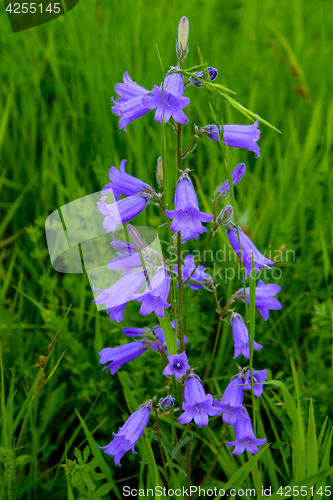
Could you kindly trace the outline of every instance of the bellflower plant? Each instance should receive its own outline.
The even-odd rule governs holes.
[[[112,108],[113,113],[121,117],[118,127],[126,129],[127,125],[134,120],[142,116],[150,110],[142,104],[142,96],[149,94],[149,90],[148,90],[134,82],[130,79],[128,72],[125,72],[123,79],[123,83],[119,83],[114,87],[120,98],[116,101],[112,98],[114,105]]]
[[[260,397],[263,391],[263,385],[267,377],[267,370],[265,369],[263,370],[253,370],[253,391],[255,395],[255,396]],[[244,389],[251,390],[251,373],[249,369],[246,373],[246,379],[245,381],[246,385],[244,385]]]
[[[204,232],[204,228],[200,222],[210,222],[213,218],[213,216],[200,211],[196,194],[187,170],[182,172],[178,179],[174,201],[175,206],[175,210],[166,210],[165,214],[173,220],[170,226],[170,229],[175,232],[182,231],[187,229],[193,233],[198,234]]]
[[[249,337],[248,330],[244,322],[242,317],[237,313],[232,312],[230,321],[232,326],[232,331],[234,342],[234,346],[235,350],[234,359],[238,357],[241,354],[248,359],[250,358],[249,341]],[[253,349],[258,350],[262,349],[263,346],[259,345],[255,340],[254,342]]]
[[[124,424],[109,445],[101,447],[119,465],[123,455],[135,445],[147,426],[151,412],[154,420],[145,437],[151,440],[156,472],[162,470],[161,478],[170,488],[171,474],[176,474],[180,485],[189,488],[193,479],[190,468],[195,461],[191,460],[191,449],[197,453],[200,447],[195,444],[200,432],[190,433],[190,426],[212,426],[205,439],[215,432],[222,435],[221,444],[210,451],[215,455],[205,473],[200,472],[204,486],[218,463],[222,448],[235,447],[232,454],[257,453],[266,440],[255,438],[259,412],[257,397],[261,396],[267,376],[266,369],[257,370],[261,347],[249,334],[248,325],[253,328],[255,317],[248,314],[250,299],[250,287],[246,280],[250,278],[251,292],[257,275],[264,268],[271,270],[274,262],[261,253],[238,225],[234,188],[247,174],[244,160],[232,169],[224,144],[240,149],[239,154],[244,155],[248,149],[259,156],[259,121],[268,123],[227,95],[228,88],[217,82],[218,70],[205,63],[184,70],[184,64],[189,46],[189,23],[185,15],[179,22],[176,50],[177,60],[164,77],[160,85],[149,84],[151,91],[135,83],[125,71],[123,81],[114,87],[119,97],[114,102],[113,113],[121,118],[118,126],[122,129],[151,110],[155,110],[155,121],[162,125],[162,151],[154,165],[145,164],[144,174],[139,178],[126,172],[126,160],[121,161],[119,169],[113,166],[109,171],[109,181],[102,190],[102,196],[96,207],[104,216],[103,227],[110,235],[113,253],[102,280],[94,285],[96,304],[104,305],[111,321],[124,322],[123,334],[133,340],[117,347],[106,347],[99,352],[100,363],[114,375],[121,367],[125,370],[128,363],[135,360],[135,378],[120,378],[126,401],[132,407],[152,383],[158,396],[139,407]],[[206,212],[200,211],[197,193],[185,164],[190,154],[197,187],[204,186],[198,178],[200,173],[193,154],[202,133],[216,142],[223,133],[223,142],[219,143],[222,165],[226,167],[227,179],[219,184],[215,192],[199,193]],[[220,245],[223,237],[227,239],[244,266],[243,275],[233,279],[244,281],[232,287],[222,287],[214,273],[214,280],[207,271],[205,256],[211,244]],[[208,104],[206,109],[211,111],[213,124],[200,129],[194,125],[194,134],[186,148],[181,142],[188,136],[182,132],[189,120],[186,114],[191,97],[203,87],[207,90]],[[266,284],[259,279],[255,291],[255,306],[266,321],[271,309],[281,309],[281,303],[274,297],[281,290],[278,285]],[[220,109],[215,102],[220,97],[240,112],[255,123],[247,125],[222,125],[219,115]],[[149,245],[131,220],[147,208],[147,220],[154,221],[163,235]],[[234,359],[241,354],[249,360],[249,366],[239,369],[239,373],[230,380],[228,341],[232,334],[234,345]],[[203,310],[198,300],[204,300],[210,292],[211,302],[207,301],[206,313],[211,315],[207,323],[192,321],[196,309]],[[168,156],[169,135],[167,129],[174,132],[177,163]],[[221,398],[211,396],[219,391],[220,379],[230,381]],[[196,329],[205,331],[201,346],[191,332]],[[121,225],[125,226],[126,241],[115,235],[115,230]],[[235,308],[243,306],[237,301],[246,302],[244,319]],[[138,312],[123,313],[131,300]],[[227,440],[230,426],[234,426],[235,440]],[[222,225],[226,231],[226,236],[214,237]],[[224,179],[219,168],[216,185]],[[243,464],[235,459],[230,470]],[[144,354],[149,362],[148,366],[139,357]],[[202,242],[201,249],[194,248],[196,241]],[[157,191],[151,182],[156,175]],[[250,276],[253,262],[256,276]],[[251,408],[252,422],[245,407]],[[201,467],[207,467],[205,461],[198,461]],[[149,464],[153,462],[149,447]],[[217,375],[210,376],[213,366]],[[169,255],[163,255],[167,245]],[[160,459],[154,456],[158,449]],[[141,461],[147,461],[147,452]],[[223,461],[228,459],[224,450]]]
[[[255,438],[255,436],[251,420],[245,411],[243,411],[241,416],[238,417],[236,421],[234,426],[235,436],[235,441],[227,441],[226,444],[230,447],[236,446],[235,447],[232,453],[235,455],[238,455],[242,453],[246,450],[250,453],[255,454],[259,452],[258,446],[263,446],[266,442],[266,438],[260,439]]]
[[[107,196],[102,196],[101,202],[97,202],[98,209],[102,214],[106,216],[103,222],[103,226],[106,231],[113,231],[119,226],[129,221],[138,215],[150,202],[154,196],[157,196],[149,185],[142,182],[141,180],[130,175],[125,172],[125,166],[126,160],[122,160],[119,171],[114,167],[110,168],[109,175],[111,182],[104,187],[102,192],[107,193],[113,192],[116,200],[123,194],[127,197],[111,204],[106,203]]]
[[[208,416],[212,416],[221,415],[221,410],[213,406],[213,398],[210,394],[206,394],[199,377],[193,373],[190,373],[185,382],[184,397],[185,401],[182,406],[184,413],[178,418],[178,422],[182,424],[189,423],[194,419],[194,422],[199,426],[206,426],[209,422]]]
[[[208,67],[206,72],[204,71],[196,72],[196,77],[192,76],[193,77],[189,77],[189,81],[194,85],[198,87],[203,87],[202,79],[207,81],[207,73],[209,73],[209,77],[210,81],[212,81],[216,79],[218,75],[218,71],[217,69],[212,67]]]
[[[120,461],[124,454],[131,449],[134,454],[136,454],[134,448],[136,443],[139,439],[147,426],[152,407],[152,400],[139,407],[139,409],[134,412],[115,435],[113,432],[114,438],[106,447],[99,447],[104,450],[106,454],[114,457],[115,464],[120,465]]]
[[[111,375],[114,375],[119,368],[125,364],[135,359],[146,351],[150,346],[146,341],[134,341],[134,342],[127,344],[114,348],[105,348],[99,352],[100,357],[100,363],[105,364],[111,361],[113,361],[102,369],[104,370],[109,367]]]
[[[185,352],[181,353],[182,354],[168,356],[169,363],[166,367],[163,372],[163,375],[175,375],[176,379],[177,379],[185,375],[187,370],[190,369],[190,365],[188,363],[187,357]]]
[[[244,378],[242,374],[234,376],[231,381],[226,388],[223,394],[221,402],[216,399],[214,401],[214,406],[222,411],[222,418],[224,422],[229,424],[234,425],[236,421],[243,411]]]
[[[254,152],[256,157],[260,157],[259,147],[257,143],[260,137],[260,131],[258,128],[258,120],[251,125],[223,125],[223,144],[227,144],[227,146],[247,149]],[[219,141],[217,130],[222,134],[222,126],[218,128],[214,125],[208,125],[202,128],[203,133],[212,140]]]
[[[280,310],[282,306],[279,300],[274,297],[277,293],[279,293],[281,289],[280,285],[272,284],[265,284],[263,280],[259,280],[256,288],[255,301],[255,306],[258,310],[262,317],[267,321],[269,314],[269,310]],[[245,302],[244,297],[244,289],[239,289],[235,294],[235,298],[240,301]],[[250,301],[250,292],[248,286],[245,290],[246,294],[248,305]]]
[[[159,269],[148,284],[145,292],[136,295],[135,300],[142,303],[140,310],[141,315],[147,315],[154,311],[159,318],[164,318],[164,310],[171,306],[168,302],[168,298],[170,290],[170,278],[169,269],[165,267]]]
[[[234,187],[242,178],[245,172],[246,168],[245,164],[244,163],[240,163],[233,169],[232,174],[231,172],[233,185]],[[225,198],[229,196],[230,192],[230,190],[229,183],[228,178],[224,183],[219,186],[218,187],[215,193],[215,197],[216,197],[218,193],[221,198]]]
[[[160,123],[162,119],[164,110],[164,120],[166,124],[172,115],[174,121],[185,125],[188,121],[188,119],[182,109],[186,108],[189,105],[190,99],[184,96],[184,81],[182,75],[178,73],[172,73],[165,78],[164,85],[162,83],[159,87],[155,85],[153,89],[152,95],[147,96],[142,99],[143,105],[150,110],[155,110],[155,120]]]
[[[185,257],[184,262],[184,266],[182,266],[182,278],[183,282],[189,279],[192,281],[197,282],[205,283],[206,280],[210,280],[211,278],[209,274],[205,272],[205,267],[200,265],[196,266],[194,260],[194,256],[190,254]],[[194,290],[202,289],[204,287],[199,283],[191,283],[183,286],[188,286]],[[178,277],[178,266],[174,264],[173,269],[173,273]]]
[[[233,249],[240,259],[240,248],[241,248],[242,257],[242,261],[245,267],[246,272],[244,277],[250,276],[251,272],[252,255],[254,256],[255,276],[256,276],[259,270],[265,267],[272,269],[272,266],[268,266],[275,263],[261,254],[255,246],[247,235],[239,228],[240,247],[239,246],[237,231],[235,223],[229,222],[225,225],[226,229],[226,233]]]

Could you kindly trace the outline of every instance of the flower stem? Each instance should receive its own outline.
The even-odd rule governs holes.
[[[186,444],[186,474],[187,474],[186,478],[187,488],[190,488],[191,484],[191,440],[189,440]],[[189,433],[191,430],[191,422],[187,424],[187,427],[186,429]]]
[[[204,258],[207,250],[214,234],[216,230],[217,225],[214,225],[211,231],[207,241],[204,249],[194,269],[191,274],[184,283],[183,286],[187,285],[196,271],[198,267]]]
[[[181,234],[180,230],[177,234],[177,254],[178,276],[178,303],[179,325],[179,329],[180,351],[184,353],[184,337],[183,314],[183,287],[182,272],[181,249]],[[180,175],[181,163],[181,125],[179,122],[177,130],[177,179]],[[177,321],[177,318],[174,319]]]
[[[193,144],[198,137],[198,134],[202,132],[203,131],[197,131],[194,135],[189,145],[181,155],[181,156],[183,160],[191,148]]]
[[[228,427],[225,423],[225,427],[222,432],[221,441],[219,447],[215,456],[205,476],[201,482],[200,481],[200,486],[204,485],[209,479],[212,472],[216,464],[222,448],[226,435]],[[196,495],[189,497],[193,500],[197,495]]]
[[[167,464],[165,458],[163,449],[162,444],[160,429],[158,413],[158,409],[155,405],[156,421],[157,433],[159,449],[161,458],[162,460],[163,467],[165,471],[165,476],[167,484],[169,489],[171,489],[171,486],[168,471]]]
[[[208,365],[206,371],[202,380],[202,384],[204,384],[206,380],[212,365],[216,352],[218,344],[220,334],[221,330],[222,323],[222,319],[220,316],[219,321],[216,336],[214,345],[211,357]]]

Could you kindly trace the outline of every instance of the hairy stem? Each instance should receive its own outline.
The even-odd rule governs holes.
[[[177,234],[177,254],[178,276],[178,303],[179,325],[179,331],[180,349],[182,353],[185,350],[184,345],[184,337],[183,314],[183,287],[182,272],[181,249],[181,233],[180,230]],[[177,135],[177,179],[180,175],[181,161],[181,124],[178,124]],[[175,317],[175,321],[177,320]]]
[[[206,380],[212,365],[216,352],[220,335],[222,323],[222,319],[220,316],[219,321],[216,336],[214,345],[211,357],[208,365],[206,371],[202,380],[202,384],[204,384]]]
[[[189,145],[181,155],[182,159],[184,159],[184,158],[187,154],[191,148],[193,144],[198,137],[198,134],[202,132],[201,131],[197,131],[194,135]]]
[[[228,427],[225,423],[225,428],[223,429],[220,444],[216,454],[205,476],[201,482],[200,481],[200,486],[204,485],[209,479],[212,472],[216,464],[222,448],[226,435]],[[189,497],[193,500],[197,495],[196,493],[196,495]]]
[[[204,249],[194,269],[191,274],[184,283],[184,286],[187,285],[196,271],[198,267],[204,258],[207,250],[214,234],[216,230],[217,226],[215,225],[214,225],[211,231],[207,241]]]
[[[171,489],[171,486],[168,471],[167,464],[165,458],[163,449],[162,444],[160,429],[158,413],[158,409],[155,405],[156,421],[157,433],[159,449],[161,458],[162,460],[163,467],[165,471],[165,475],[167,484],[169,489]]]

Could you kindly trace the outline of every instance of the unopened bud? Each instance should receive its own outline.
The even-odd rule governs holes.
[[[208,67],[207,70],[194,73],[196,74],[198,78],[194,77],[195,76],[189,77],[189,81],[194,85],[198,87],[202,87],[204,86],[201,80],[201,79],[212,82],[216,78],[218,74],[218,70],[212,67]],[[207,74],[209,74],[209,78],[208,80]]]
[[[183,16],[180,21],[179,23],[178,30],[178,38],[176,46],[176,50],[177,54],[179,60],[182,61],[184,60],[188,51],[188,44],[189,28],[189,24],[188,20],[186,16]]]
[[[141,237],[139,233],[135,227],[130,224],[127,225],[127,230],[129,235],[133,242],[138,252],[143,251],[147,246],[143,239]]]
[[[156,179],[159,186],[162,186],[163,184],[163,164],[162,157],[159,157],[158,160],[158,162],[156,170]]]
[[[218,225],[225,225],[233,214],[233,210],[231,205],[227,205],[229,206],[225,206],[220,213],[217,218],[217,221]]]
[[[158,405],[159,407],[164,409],[165,408],[172,406],[174,406],[174,404],[175,398],[174,398],[170,395],[169,395],[164,398],[161,398]]]

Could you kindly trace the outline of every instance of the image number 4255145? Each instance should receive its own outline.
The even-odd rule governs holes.
[[[52,1],[48,0],[30,1],[14,1],[4,0],[5,7],[11,26],[13,33],[21,31],[35,27],[53,20],[61,16],[70,10],[76,5],[78,4],[79,0],[68,0]]]

